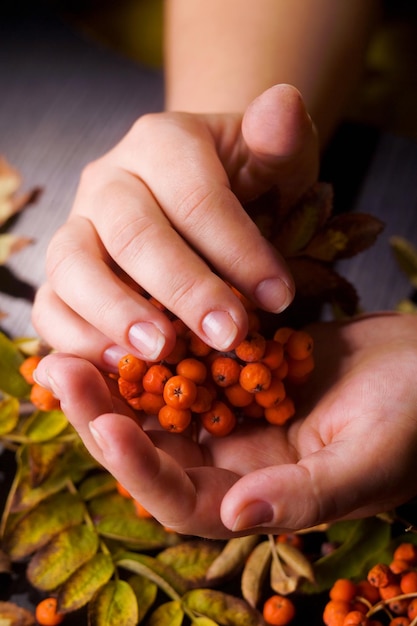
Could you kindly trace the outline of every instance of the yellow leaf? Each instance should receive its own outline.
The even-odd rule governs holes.
[[[138,610],[136,597],[130,585],[126,581],[120,580],[108,582],[105,586],[103,586],[89,604],[88,615],[88,620],[89,626],[136,626],[138,622]]]
[[[88,561],[79,567],[62,586],[59,591],[58,600],[60,611],[67,612],[75,611],[88,603],[97,591],[109,581],[114,572],[114,565],[110,554],[97,553]]]

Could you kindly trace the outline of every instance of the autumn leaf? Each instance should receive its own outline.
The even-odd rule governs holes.
[[[33,442],[44,442],[54,438],[63,432],[68,425],[68,421],[64,414],[61,410],[53,410],[49,411],[35,411],[30,419],[26,423],[24,429],[21,431]]]
[[[116,481],[113,476],[106,472],[98,472],[86,478],[78,487],[78,492],[80,497],[87,502],[98,496],[108,494],[114,491],[116,487]]]
[[[115,515],[108,515],[95,521],[96,531],[103,537],[117,541],[141,550],[161,548],[169,545],[172,540],[171,534],[166,532],[164,528],[153,519],[148,519],[140,518],[134,514],[130,516],[126,515],[122,517]]]
[[[33,614],[27,609],[11,602],[4,602],[0,601],[0,626],[33,626],[36,622]]]
[[[3,436],[11,432],[16,426],[18,422],[20,413],[20,404],[17,399],[12,397],[8,397],[1,401],[0,402],[0,436]]]
[[[154,603],[157,597],[158,587],[154,582],[140,575],[133,575],[127,580],[132,589],[136,597],[138,606],[138,623],[140,623]]]
[[[0,333],[0,391],[19,399],[28,397],[30,390],[30,386],[24,379],[19,372],[19,367],[24,359],[22,354],[11,340],[2,333]]]
[[[88,620],[89,626],[136,626],[138,622],[138,610],[136,597],[131,587],[126,581],[120,580],[110,581],[101,588],[89,604],[88,613]]]
[[[64,442],[56,441],[50,441],[40,444],[28,444],[28,451],[30,474],[30,483],[32,487],[39,487],[48,478],[55,469],[65,451],[67,446]]]
[[[157,559],[162,562],[172,567],[192,586],[194,587],[203,585],[206,580],[206,575],[207,571],[213,562],[218,556],[221,550],[221,545],[218,543],[194,539],[166,549],[158,554]]]
[[[270,568],[272,555],[270,541],[263,541],[256,546],[248,557],[241,578],[241,589],[244,599],[253,607],[257,606],[260,600],[267,574]]]
[[[147,620],[147,626],[181,626],[184,618],[184,611],[180,601],[171,601],[159,605]]]
[[[396,261],[400,269],[410,281],[413,287],[417,289],[417,249],[412,244],[402,237],[397,236],[390,238],[389,242]]]
[[[211,564],[206,573],[206,581],[210,583],[218,582],[235,574],[243,568],[246,561],[259,539],[259,535],[249,535],[245,537],[238,537],[230,539],[225,545],[221,552]]]
[[[26,557],[47,544],[54,536],[63,530],[82,521],[85,511],[85,505],[77,496],[67,492],[58,493],[43,501],[21,518],[4,538],[3,547],[13,560],[18,560]]]
[[[96,592],[108,582],[112,576],[115,569],[112,558],[109,554],[97,553],[91,558],[77,569],[66,581],[59,590],[58,599],[58,606],[60,611],[65,613],[74,611],[84,606],[89,602]]]
[[[207,617],[213,620],[221,626],[264,626],[264,622],[262,617],[258,611],[249,605],[246,601],[232,595],[217,590],[209,589],[194,589],[186,593],[182,599],[185,606],[190,610],[196,613]]]
[[[134,573],[144,576],[153,582],[168,596],[172,599],[177,600],[183,595],[188,588],[187,581],[172,567],[163,563],[157,559],[148,555],[131,552],[124,552],[117,555],[116,561],[118,566]]]
[[[29,562],[27,570],[27,577],[30,583],[36,588],[43,591],[52,591],[62,584],[81,566],[94,556],[98,548],[98,536],[88,525],[80,524],[68,528],[55,535],[45,546],[36,552]]]

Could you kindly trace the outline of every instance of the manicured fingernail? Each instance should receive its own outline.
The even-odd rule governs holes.
[[[107,348],[103,353],[103,360],[109,368],[114,371],[117,371],[119,362],[126,354],[126,349],[116,345],[114,345]]]
[[[259,283],[255,291],[255,296],[262,308],[270,312],[279,313],[286,309],[292,301],[294,294],[293,290],[289,285],[279,278],[270,278]]]
[[[233,526],[232,530],[236,532],[251,528],[268,524],[272,521],[274,513],[270,503],[263,501],[253,501],[245,506],[238,515]]]
[[[131,343],[146,359],[153,360],[157,359],[161,352],[165,344],[166,339],[162,332],[152,323],[148,322],[142,322],[132,326],[129,331],[129,339]]]
[[[238,329],[234,321],[226,311],[210,311],[203,320],[202,325],[204,332],[212,344],[220,350],[228,350],[237,336]]]

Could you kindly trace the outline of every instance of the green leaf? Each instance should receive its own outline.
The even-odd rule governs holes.
[[[333,541],[335,537],[344,537],[342,545],[328,555],[317,560],[314,565],[315,583],[306,582],[300,588],[305,592],[320,592],[330,588],[337,578],[361,578],[365,577],[371,566],[380,561],[385,559],[387,549],[390,543],[391,529],[389,524],[377,518],[373,517],[352,522],[341,522],[330,527],[329,536]]]
[[[3,547],[13,560],[18,560],[26,557],[45,545],[51,540],[53,536],[65,529],[82,522],[85,512],[84,505],[77,496],[70,493],[65,492],[54,495],[43,501],[33,509],[23,516],[13,527],[10,533],[6,535]]]
[[[226,544],[221,552],[208,569],[206,576],[207,582],[219,581],[234,574],[243,568],[249,555],[259,540],[259,535],[249,535],[245,537],[238,537],[230,539]]]
[[[140,575],[133,575],[128,580],[129,585],[131,586],[136,596],[138,607],[138,624],[142,621],[149,610],[155,602],[158,590],[158,586],[152,581]]]
[[[53,410],[51,411],[36,411],[33,415],[31,419],[27,421],[24,431],[24,434],[33,442],[43,442],[52,439],[60,434],[68,425],[68,421],[64,414],[61,410]]]
[[[36,553],[29,562],[27,570],[27,577],[30,583],[39,590],[46,591],[54,590],[62,584],[84,563],[94,556],[98,548],[98,535],[90,528],[82,523],[64,530],[52,538],[50,542]]]
[[[115,490],[116,480],[107,472],[100,472],[88,477],[79,485],[78,490],[80,496],[84,501],[88,501],[100,495],[105,495]]]
[[[414,288],[417,288],[417,249],[409,242],[404,238],[397,236],[390,237],[389,243],[397,263],[401,271],[407,276]]]
[[[183,597],[183,604],[190,610],[196,613],[207,617],[215,621],[221,626],[264,626],[263,618],[257,610],[249,606],[247,602],[237,597],[222,592],[217,590],[207,589],[194,589],[186,593]]]
[[[4,435],[9,433],[15,429],[18,423],[19,419],[20,405],[17,399],[12,397],[8,397],[0,402],[0,437]]]
[[[156,609],[150,616],[147,622],[147,626],[181,626],[184,618],[184,613],[180,601],[171,601],[158,606]]]
[[[0,332],[0,390],[9,395],[18,398],[27,398],[30,392],[30,386],[21,375],[19,371],[19,367],[24,360],[24,357],[14,344],[7,336]]]
[[[207,570],[220,553],[221,549],[220,543],[196,539],[192,541],[187,541],[175,546],[169,548],[159,553],[157,559],[172,567],[192,586],[202,586],[206,579]]]
[[[114,566],[113,561],[110,555],[101,553],[97,553],[92,558],[82,565],[71,575],[60,589],[58,598],[59,608],[61,612],[69,612],[74,611],[84,606],[89,602],[96,592],[108,582],[114,573]]]
[[[188,587],[186,581],[171,567],[150,556],[131,552],[125,552],[117,555],[117,565],[129,571],[143,576],[154,582],[162,591],[172,599],[178,600],[180,596],[184,594]]]
[[[247,560],[241,578],[241,588],[243,597],[252,607],[256,607],[260,600],[265,580],[271,564],[271,547],[269,541],[263,541],[254,548]]]
[[[219,626],[218,623],[207,617],[203,616],[197,616],[199,617],[195,617],[192,621],[192,626]]]
[[[103,586],[89,604],[88,613],[88,620],[89,626],[135,626],[138,622],[138,609],[135,595],[129,584],[126,581],[120,580],[108,582],[104,587]]]
[[[166,546],[171,540],[170,534],[165,531],[164,528],[153,519],[141,518],[134,514],[130,515],[120,516],[110,515],[97,520],[95,524],[97,530],[101,536],[132,546],[136,549],[154,549]]]
[[[107,494],[101,494],[88,501],[88,508],[91,518],[98,521],[107,517],[112,518],[116,516],[122,517],[135,515],[135,509],[133,503],[130,499],[122,497],[120,494],[115,491]]]

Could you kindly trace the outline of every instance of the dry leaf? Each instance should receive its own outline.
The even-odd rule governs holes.
[[[286,543],[276,543],[276,550],[284,565],[284,568],[287,572],[309,580],[310,582],[314,582],[314,574],[312,564],[302,552],[296,547]]]
[[[261,597],[264,582],[271,563],[271,546],[269,541],[263,541],[256,546],[248,557],[241,579],[241,588],[243,597],[252,607],[256,607]]]
[[[11,255],[19,251],[33,242],[32,238],[20,236],[15,234],[9,233],[0,234],[0,265],[4,265],[9,259]]]
[[[0,602],[0,622],[1,626],[31,626],[35,624],[35,620],[33,614],[27,610],[13,603],[9,602]]]
[[[206,580],[210,582],[223,579],[235,573],[243,566],[259,539],[258,535],[247,535],[249,536],[233,538],[228,541],[220,554],[210,566],[206,574]]]

